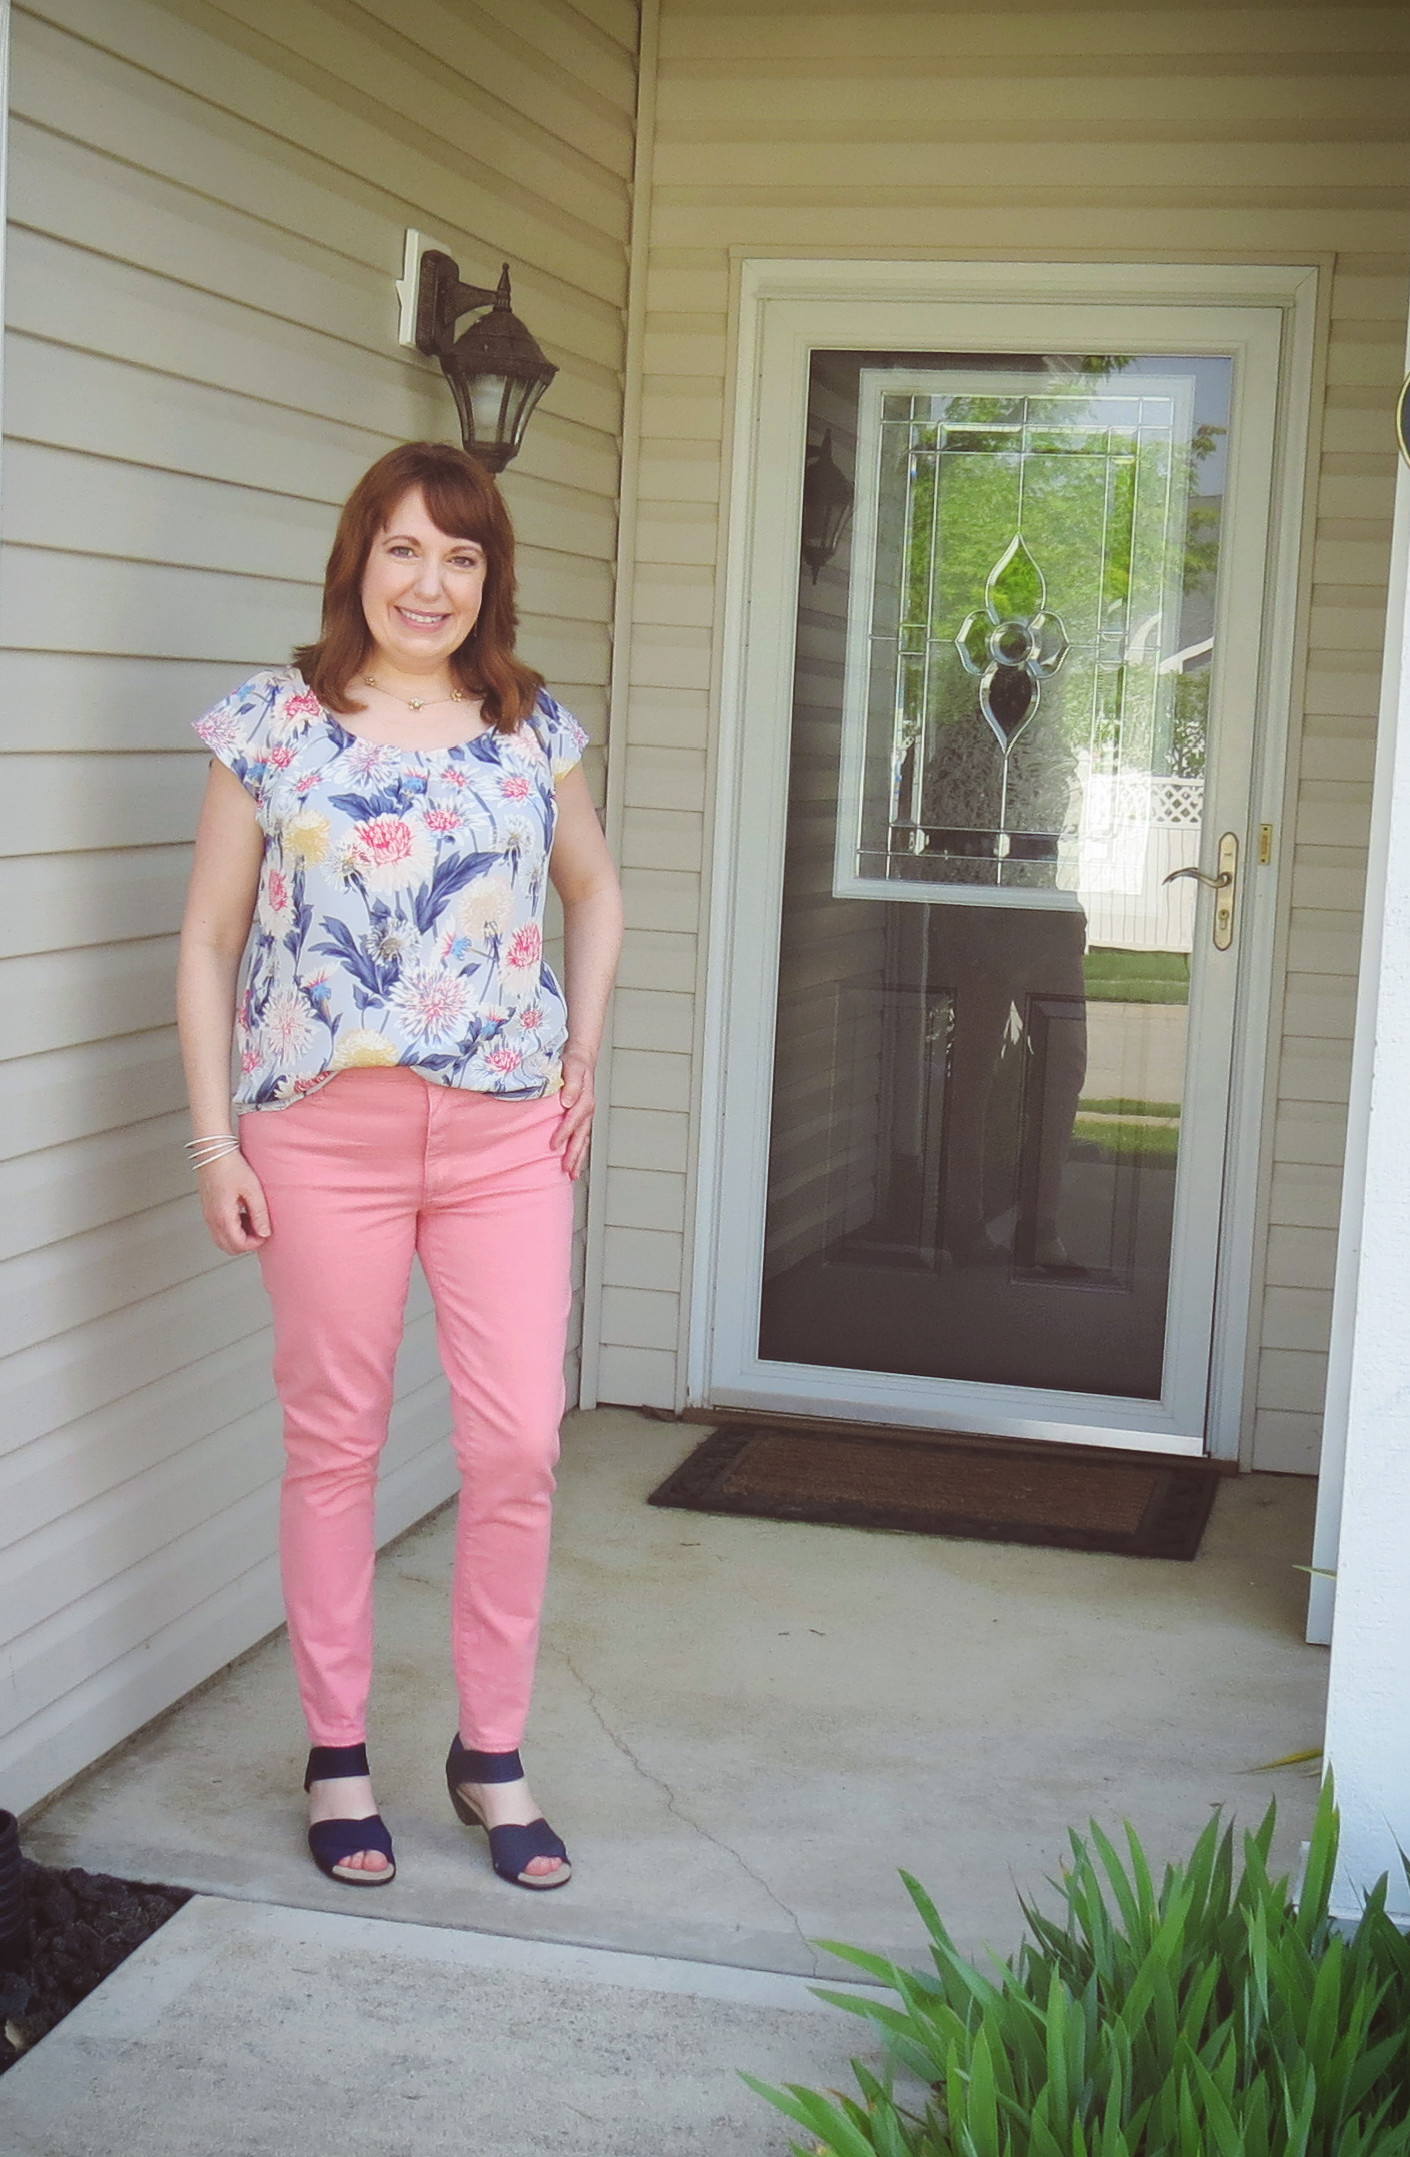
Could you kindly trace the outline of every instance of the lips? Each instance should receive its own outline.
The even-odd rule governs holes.
[[[429,631],[442,629],[451,619],[450,613],[424,613],[410,610],[398,605],[394,610],[397,616],[411,628]]]

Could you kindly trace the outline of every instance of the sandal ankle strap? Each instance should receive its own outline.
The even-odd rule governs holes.
[[[452,1744],[448,1765],[455,1780],[485,1784],[514,1782],[524,1777],[519,1751],[491,1752],[464,1747],[457,1732]]]
[[[315,1781],[361,1777],[369,1774],[366,1743],[336,1747],[314,1747],[310,1749],[304,1783],[306,1792]]]

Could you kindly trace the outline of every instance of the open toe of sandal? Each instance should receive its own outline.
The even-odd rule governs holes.
[[[497,1876],[511,1883],[532,1890],[546,1890],[568,1884],[572,1871],[565,1845],[543,1817],[526,1824],[487,1827],[492,1866]],[[557,1869],[553,1873],[535,1874],[527,1870],[532,1860],[548,1857],[556,1861]]]
[[[323,1873],[345,1884],[368,1886],[387,1884],[395,1877],[396,1867],[390,1834],[380,1815],[375,1814],[358,1819],[335,1819],[313,1824],[308,1831],[308,1845],[315,1862]],[[349,1867],[345,1861],[353,1856],[368,1851],[379,1852],[389,1860],[384,1868]]]

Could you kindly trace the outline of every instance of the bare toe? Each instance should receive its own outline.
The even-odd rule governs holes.
[[[338,1861],[340,1869],[347,1871],[360,1871],[370,1873],[377,1873],[385,1871],[389,1868],[389,1862],[384,1853],[377,1851],[360,1851]]]

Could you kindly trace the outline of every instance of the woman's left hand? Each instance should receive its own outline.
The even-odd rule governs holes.
[[[569,1047],[562,1057],[563,1083],[559,1098],[563,1114],[551,1144],[562,1153],[565,1172],[574,1180],[578,1178],[587,1155],[595,1106],[594,1061],[583,1052]]]

